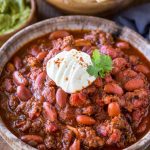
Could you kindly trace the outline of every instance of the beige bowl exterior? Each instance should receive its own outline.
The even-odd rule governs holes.
[[[45,0],[49,3],[55,6],[60,9],[65,11],[66,13],[73,14],[86,14],[84,15],[96,14],[98,13],[104,15],[110,14],[120,10],[128,5],[135,0],[104,0],[101,2],[97,3],[96,0],[94,1],[96,2],[91,2],[85,3],[77,2],[77,0]]]
[[[113,22],[105,19],[93,17],[83,16],[68,16],[64,17],[59,17],[51,19],[46,20],[35,24],[28,27],[19,32],[12,37],[1,47],[0,52],[0,61],[1,59],[0,68],[0,73],[1,73],[4,66],[13,55],[23,46],[29,42],[37,38],[56,30],[68,29],[71,30],[90,30],[99,29],[114,34],[120,38],[131,43],[134,47],[139,49],[142,54],[149,60],[150,60],[150,43],[142,38],[140,35],[130,29],[125,27],[123,28],[117,25]],[[15,150],[35,150],[35,148],[33,148],[23,142],[10,132],[5,125],[0,116],[0,134],[7,143]],[[143,138],[136,143],[129,147],[123,150],[145,150],[148,146],[150,143],[150,130]]]
[[[36,20],[36,5],[35,0],[30,0],[31,12],[29,17],[25,23],[23,24],[17,29],[12,32],[6,34],[0,35],[0,46],[8,39],[13,35],[18,32],[18,31],[31,24],[35,22]]]

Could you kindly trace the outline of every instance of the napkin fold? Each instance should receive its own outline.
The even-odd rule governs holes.
[[[122,26],[126,26],[134,30],[149,40],[150,40],[150,3],[147,3],[142,5],[134,7],[133,7],[120,13],[120,14],[114,17],[113,20]]]

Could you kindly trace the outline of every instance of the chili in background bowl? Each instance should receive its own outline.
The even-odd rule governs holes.
[[[13,55],[21,48],[26,44],[33,40],[37,38],[45,35],[53,31],[58,30],[91,30],[100,29],[101,31],[108,32],[114,34],[119,38],[128,42],[136,48],[139,49],[142,54],[149,60],[150,60],[150,52],[147,50],[150,50],[150,44],[139,35],[133,31],[127,28],[122,28],[118,26],[114,23],[110,21],[107,20],[94,17],[78,16],[69,16],[65,17],[60,17],[52,19],[51,19],[38,23],[26,28],[19,32],[7,41],[2,47],[0,51],[0,57],[1,61],[0,68],[1,72],[4,66]],[[3,122],[1,118],[0,120],[0,133],[1,135],[12,148],[16,150],[23,149],[34,149],[20,140],[14,135],[9,131]],[[146,147],[148,147],[150,140],[150,132],[148,132],[144,137],[134,144],[126,149],[126,150],[139,149],[146,149]]]

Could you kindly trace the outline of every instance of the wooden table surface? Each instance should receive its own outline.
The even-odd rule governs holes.
[[[47,6],[47,4],[43,1],[45,0],[36,0],[38,4],[38,6],[40,6],[38,9],[38,20],[42,20],[47,18],[54,17],[62,15],[62,13],[58,10],[54,8],[51,6]],[[12,150],[8,144],[0,137],[0,150]],[[150,2],[150,0],[135,0],[136,5],[137,4],[146,2]],[[148,150],[150,149],[149,147]]]

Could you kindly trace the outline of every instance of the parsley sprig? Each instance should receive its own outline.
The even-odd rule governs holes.
[[[97,78],[99,76],[102,78],[104,78],[106,74],[107,73],[111,71],[112,69],[112,60],[110,56],[106,55],[100,53],[99,50],[97,50],[97,49],[93,51],[92,58],[92,62],[93,64],[88,66],[87,71],[90,75],[95,76]]]

